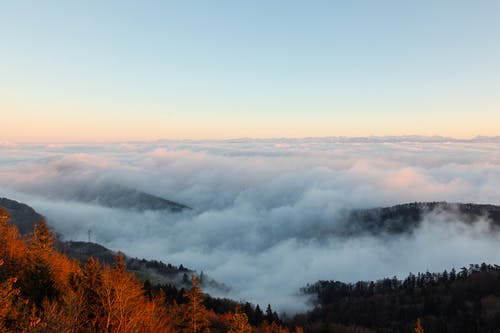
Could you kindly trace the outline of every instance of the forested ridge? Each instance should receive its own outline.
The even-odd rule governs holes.
[[[500,332],[500,266],[483,264],[460,268],[458,272],[454,269],[440,273],[427,273],[410,274],[402,281],[395,277],[382,279],[377,281],[360,281],[356,283],[346,283],[338,281],[319,281],[302,289],[302,293],[313,296],[315,308],[306,314],[297,316],[295,320],[295,324],[303,324],[304,328],[315,327],[326,329],[331,323],[356,324],[381,332],[412,332],[415,325],[415,318],[421,318],[422,325],[427,332]]]
[[[387,207],[347,210],[340,213],[338,217],[338,225],[334,232],[344,236],[360,235],[365,234],[380,235],[384,234],[387,235],[410,234],[418,228],[429,214],[439,215],[452,224],[459,222],[471,225],[483,220],[488,221],[489,227],[493,230],[498,231],[500,227],[500,206],[483,204],[467,203],[431,202],[413,202]]]

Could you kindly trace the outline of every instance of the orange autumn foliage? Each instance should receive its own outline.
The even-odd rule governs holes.
[[[192,288],[184,293],[185,301],[178,304],[174,301],[169,304],[162,292],[151,292],[146,295],[142,285],[134,275],[127,271],[123,257],[119,254],[114,265],[103,264],[91,257],[84,265],[70,259],[55,249],[54,245],[56,238],[44,221],[34,227],[31,239],[24,239],[19,234],[16,227],[9,224],[9,214],[0,207],[0,332],[51,332],[72,333],[76,332],[141,333],[156,332],[160,333],[183,332],[195,333],[222,332],[288,332],[275,323],[264,322],[261,326],[252,328],[249,324],[246,314],[242,312],[218,314],[207,309],[204,304],[204,295],[195,276],[192,276]]]
[[[92,258],[82,268],[78,262],[70,260],[54,248],[55,237],[44,221],[34,227],[32,239],[22,240],[14,226],[8,224],[9,214],[0,207],[0,298],[0,331],[38,332],[50,332],[173,332],[163,299],[155,296],[150,300],[144,295],[142,284],[135,280],[134,276],[126,271],[123,259],[119,255],[117,264],[113,267],[101,264]]]

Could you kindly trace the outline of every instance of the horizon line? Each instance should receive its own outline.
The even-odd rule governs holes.
[[[63,140],[59,141],[40,141],[36,142],[30,141],[22,141],[0,140],[0,146],[19,145],[79,145],[88,144],[92,145],[105,144],[157,143],[166,142],[219,142],[242,141],[267,141],[280,140],[291,141],[329,139],[350,141],[363,140],[370,140],[378,141],[404,139],[400,141],[414,141],[441,142],[445,141],[462,142],[477,142],[500,141],[500,135],[477,135],[469,137],[459,137],[436,135],[406,134],[408,135],[378,135],[356,136],[347,136],[343,135],[335,136],[315,136],[293,137],[280,136],[272,137],[237,137],[215,138],[169,138],[147,139],[142,140],[138,139],[122,140],[104,140],[100,141],[96,140],[68,141]]]

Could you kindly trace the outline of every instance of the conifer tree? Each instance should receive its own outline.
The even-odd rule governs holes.
[[[254,317],[254,322],[251,324],[256,325],[260,325],[264,319],[264,314],[259,305],[258,303],[255,308]]]
[[[272,309],[270,304],[269,303],[266,309],[265,320],[267,320],[269,324],[270,323],[274,322],[278,323],[279,321],[279,319],[277,313],[274,311]]]
[[[24,264],[24,257],[27,247],[24,241],[20,239],[17,229],[15,226],[9,224],[10,216],[7,211],[0,207],[0,258],[2,258],[4,264],[0,272],[0,278],[10,276],[9,273],[15,272],[19,271]]]
[[[84,322],[84,326],[96,329],[99,327],[100,315],[103,311],[102,305],[100,299],[100,291],[102,288],[102,269],[99,261],[91,257],[90,257],[87,263],[83,266],[81,280],[78,285],[78,295],[80,295],[81,303],[80,305],[82,313],[82,321]]]
[[[180,332],[185,333],[205,333],[210,332],[209,327],[209,323],[207,315],[207,310],[203,304],[203,295],[199,286],[199,282],[193,273],[192,278],[192,288],[184,294],[187,299],[187,302],[182,311],[182,319],[178,326],[179,326]]]
[[[418,318],[416,322],[415,333],[424,333],[424,330],[421,324],[420,318]]]
[[[14,288],[14,284],[17,280],[14,278],[10,278],[0,283],[0,331],[6,331],[8,323],[8,318],[12,310],[15,298],[20,292]],[[0,259],[0,267],[5,263]]]
[[[4,208],[0,207],[0,224],[5,224],[10,220],[10,216],[9,214]]]
[[[45,298],[52,300],[60,294],[60,290],[63,286],[56,281],[55,273],[57,269],[54,265],[53,255],[54,249],[53,244],[56,238],[49,229],[43,219],[39,225],[34,225],[33,231],[33,235],[31,239],[26,257],[26,267],[23,269],[22,276],[20,276],[21,290],[25,297],[29,297],[34,302],[37,307],[40,307]]]
[[[298,326],[296,326],[295,329],[295,333],[304,333],[304,331],[302,327]]]
[[[17,281],[17,278],[13,277],[12,278],[8,278],[2,281],[0,279],[0,332],[11,332],[26,331],[29,327],[30,331],[39,326],[41,320],[34,312],[34,308],[29,306],[27,302],[20,295],[20,290],[15,285]],[[4,262],[1,258],[0,261],[0,266],[3,266]]]
[[[46,224],[45,220],[42,220],[39,225],[35,225],[33,231],[33,235],[31,243],[33,247],[42,250],[50,252],[54,250],[53,245],[56,239],[54,234],[50,230]]]

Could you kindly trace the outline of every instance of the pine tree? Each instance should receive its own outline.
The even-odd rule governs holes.
[[[59,295],[63,285],[58,283],[55,275],[58,268],[54,266],[55,260],[54,249],[53,244],[56,238],[49,229],[43,219],[39,225],[34,225],[33,232],[26,258],[26,265],[23,270],[23,274],[20,278],[21,288],[22,293],[33,301],[37,307],[40,307],[45,298],[52,300]]]
[[[192,286],[190,290],[185,292],[185,298],[187,298],[187,302],[182,311],[181,321],[178,326],[180,331],[184,333],[203,333],[210,332],[209,327],[209,323],[207,315],[207,311],[203,303],[203,294],[199,286],[199,282],[193,273],[192,278]]]
[[[19,293],[19,290],[14,288],[14,283],[18,280],[14,278],[10,278],[0,283],[0,331],[7,331],[8,320],[12,310],[15,299]],[[0,259],[0,267],[5,263]]]
[[[259,305],[258,303],[255,308],[254,323],[252,323],[256,326],[260,325],[263,322],[264,318],[264,314]]]
[[[418,318],[416,322],[415,333],[424,333],[424,330],[421,324],[420,318]]]
[[[4,263],[2,268],[0,271],[0,278],[4,278],[10,275],[6,273],[18,272],[24,265],[24,259],[27,249],[26,243],[21,239],[15,226],[9,224],[10,216],[7,211],[0,207],[0,256]]]
[[[31,242],[33,247],[50,252],[54,250],[53,244],[54,244],[56,237],[48,227],[45,221],[46,220],[42,220],[39,225],[35,225],[33,231],[33,236]]]
[[[298,326],[296,326],[295,329],[295,333],[304,333],[304,331],[302,327]]]
[[[269,303],[266,309],[265,320],[269,323],[271,323],[276,322],[278,325],[279,321],[279,318],[276,312],[272,310],[271,306]]]
[[[91,257],[90,257],[87,263],[83,266],[81,280],[77,282],[77,294],[80,295],[81,302],[79,306],[81,309],[81,321],[84,326],[96,331],[99,328],[100,316],[104,311],[100,299],[100,291],[102,288],[102,269],[99,261]]]
[[[29,327],[30,331],[34,331],[34,328],[40,327],[41,320],[34,312],[34,307],[31,307],[26,300],[20,297],[20,290],[15,285],[18,279],[14,277],[12,278],[8,278],[0,282],[0,332],[25,332]],[[1,258],[0,261],[0,266],[3,266],[4,262]]]
[[[265,318],[269,323],[273,322],[273,312],[270,304],[269,303],[266,309]]]
[[[6,210],[1,207],[0,208],[0,224],[7,224],[10,219],[10,215],[9,214]]]

